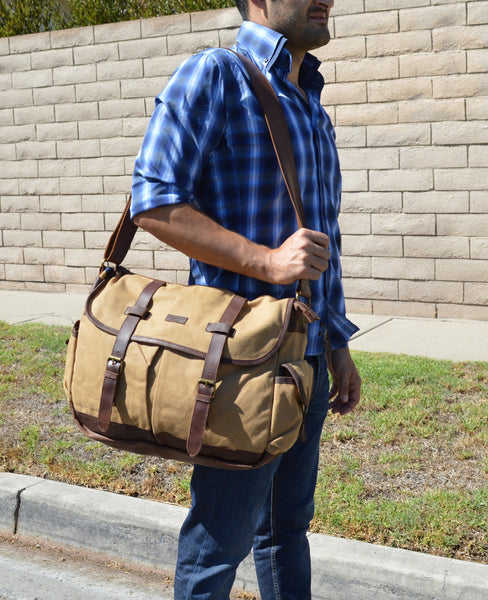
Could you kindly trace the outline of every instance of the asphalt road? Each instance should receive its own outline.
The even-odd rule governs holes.
[[[169,600],[173,598],[170,575],[153,569],[119,563],[95,554],[25,541],[16,540],[4,536],[0,541],[0,600]]]

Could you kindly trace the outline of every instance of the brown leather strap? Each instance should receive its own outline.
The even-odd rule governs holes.
[[[253,89],[263,109],[267,125],[282,174],[291,200],[295,210],[298,227],[306,228],[306,221],[297,174],[294,154],[289,131],[280,101],[269,81],[255,64],[247,58],[232,51],[241,60],[251,79]]]
[[[201,449],[211,401],[214,396],[218,370],[226,340],[232,332],[233,325],[247,299],[236,295],[231,300],[218,323],[207,326],[207,331],[213,332],[203,369],[202,376],[198,384],[193,414],[187,441],[187,451],[190,457],[196,457]]]
[[[124,359],[133,334],[140,320],[146,318],[149,314],[148,307],[154,294],[161,286],[165,285],[163,281],[152,280],[143,290],[133,307],[128,307],[125,312],[127,316],[119,331],[113,346],[112,353],[107,362],[99,407],[98,426],[101,432],[105,432],[109,429],[112,407],[114,403],[117,384],[123,369]]]
[[[257,66],[245,56],[238,54],[231,50],[241,60],[251,79],[253,89],[263,109],[267,125],[278,162],[282,174],[292,203],[295,211],[297,223],[300,228],[306,228],[306,219],[298,179],[294,154],[288,127],[279,99],[270,83]],[[297,291],[297,297],[301,296],[309,300],[311,299],[311,292],[309,280],[301,279]]]
[[[111,236],[105,250],[104,261],[114,263],[119,266],[124,259],[128,251],[137,230],[137,227],[130,218],[130,213],[131,195],[129,199],[116,227]]]

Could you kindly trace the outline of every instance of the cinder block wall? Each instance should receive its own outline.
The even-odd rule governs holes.
[[[488,319],[488,0],[348,0],[333,7],[333,41],[318,53],[327,82],[322,99],[336,126],[344,178],[342,226],[344,282],[349,312]],[[132,169],[155,99],[177,65],[189,55],[206,47],[232,45],[240,20],[236,9],[221,10],[0,39],[0,288],[66,292],[85,291],[97,273],[107,239],[125,203],[130,186]],[[138,232],[126,265],[142,272],[172,281],[186,282],[188,260],[177,252],[161,246],[147,234]]]

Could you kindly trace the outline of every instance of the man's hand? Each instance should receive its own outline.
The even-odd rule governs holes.
[[[328,352],[328,365],[332,378],[332,386],[330,394],[330,402],[329,406],[333,413],[347,414],[353,410],[358,404],[360,399],[361,379],[347,347],[342,349],[332,350]]]
[[[301,228],[287,239],[279,248],[270,251],[268,267],[270,280],[274,283],[281,285],[290,284],[301,279],[318,280],[322,273],[326,271],[329,265],[330,252],[329,247],[329,237],[325,234],[317,231]]]

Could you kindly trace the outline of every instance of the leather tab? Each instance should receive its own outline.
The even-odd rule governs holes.
[[[217,333],[222,334],[228,336],[232,336],[235,332],[231,324],[219,322],[220,323],[209,323],[207,326],[206,331],[212,333]]]
[[[312,294],[311,293],[311,289],[309,280],[304,279],[300,279],[297,291],[297,296],[302,297],[310,301],[311,299]]]
[[[133,305],[135,306],[129,307],[126,309],[124,314],[129,315],[137,316],[141,319],[145,319],[150,315],[149,311],[147,307],[143,306]]]
[[[309,323],[311,324],[319,319],[318,315],[312,309],[309,305],[299,300],[295,300],[294,304],[295,310],[300,310],[304,315]]]

